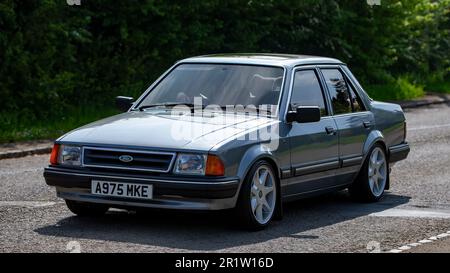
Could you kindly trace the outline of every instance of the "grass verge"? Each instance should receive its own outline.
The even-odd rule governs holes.
[[[17,112],[0,113],[0,143],[40,139],[54,139],[69,131],[78,127],[99,119],[119,113],[116,109],[112,108],[93,106],[86,106],[75,109],[70,109],[62,116],[55,116],[46,120],[34,121],[30,121],[25,114]]]
[[[448,82],[432,82],[427,84],[426,86],[426,90],[430,92],[432,92],[450,94],[450,81],[446,81]]]
[[[383,101],[394,101],[409,100],[420,97],[424,96],[425,92],[423,86],[419,85],[416,85],[408,80],[407,78],[401,77],[394,82],[386,84],[374,85],[370,85],[365,88],[367,92],[373,99]]]

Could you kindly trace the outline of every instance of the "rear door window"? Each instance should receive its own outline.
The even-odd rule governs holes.
[[[350,94],[348,90],[348,87],[343,74],[337,69],[321,69],[323,75],[325,79],[330,95],[333,111],[335,115],[343,114],[352,113],[352,106]]]

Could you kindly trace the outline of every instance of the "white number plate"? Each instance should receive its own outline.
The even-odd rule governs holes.
[[[110,196],[131,198],[148,199],[152,199],[153,195],[153,186],[151,185],[128,183],[117,182],[92,180],[91,185],[91,193],[97,195]]]

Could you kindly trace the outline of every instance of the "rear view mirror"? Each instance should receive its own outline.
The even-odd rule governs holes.
[[[124,112],[128,111],[134,102],[134,98],[130,97],[121,96],[117,96],[115,99],[116,108],[121,111]]]
[[[315,122],[320,121],[320,116],[321,116],[319,107],[315,106],[298,106],[295,111],[289,111],[286,117],[287,122],[294,122],[302,123]]]

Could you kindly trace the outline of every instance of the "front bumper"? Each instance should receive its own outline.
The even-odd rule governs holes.
[[[215,210],[233,208],[236,204],[239,185],[239,179],[221,178],[187,178],[183,179],[170,177],[109,173],[77,169],[70,169],[50,166],[44,169],[44,177],[47,184],[51,186],[55,186],[59,197],[64,199],[87,202],[107,204],[113,207],[144,207],[178,209],[207,210]],[[100,196],[91,194],[91,179],[118,182],[144,184],[149,184],[153,185],[153,199],[147,200],[105,196]]]

